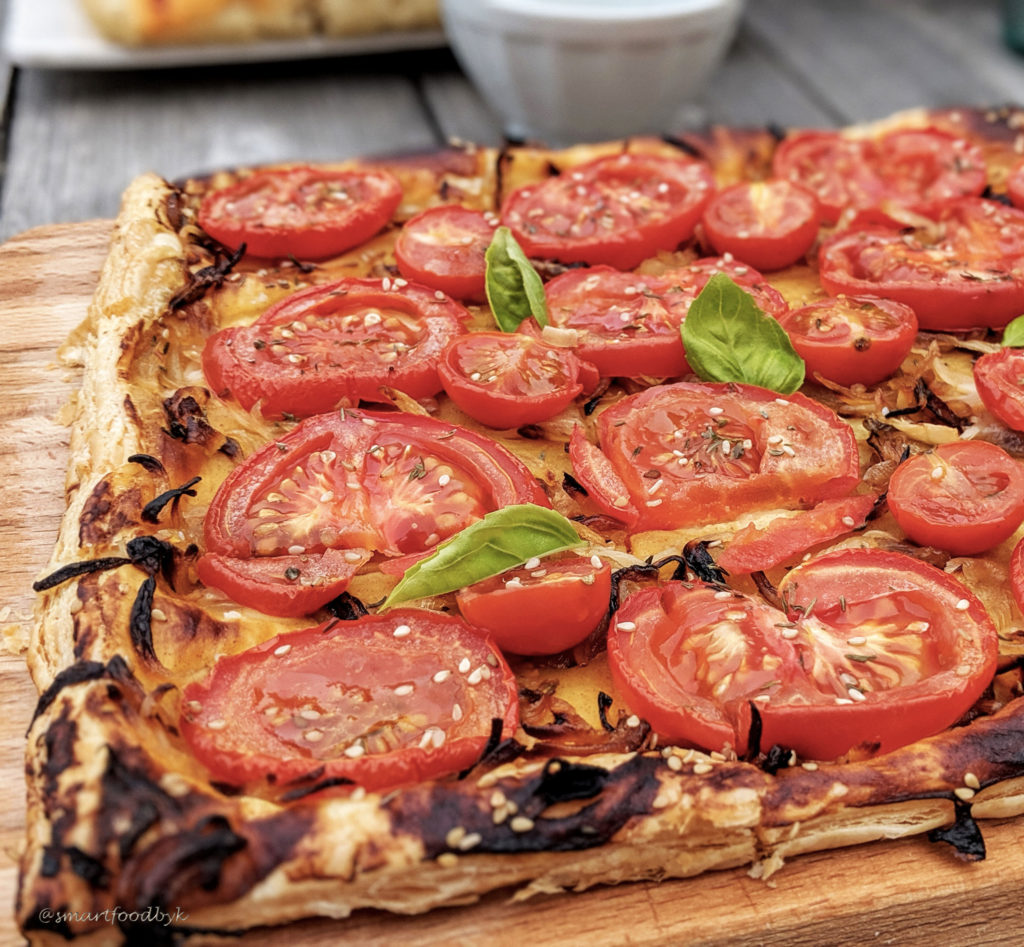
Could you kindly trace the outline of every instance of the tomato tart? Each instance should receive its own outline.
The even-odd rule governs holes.
[[[460,146],[429,156],[232,170],[172,183],[148,174],[129,185],[87,321],[62,352],[85,369],[72,428],[67,511],[40,593],[28,661],[40,698],[27,740],[28,838],[22,857],[18,918],[31,941],[108,942],[104,910],[120,908],[124,940],[156,936],[146,910],[188,914],[160,936],[223,933],[366,908],[412,915],[512,887],[521,896],[745,866],[766,877],[801,853],[921,833],[968,861],[984,858],[984,819],[1024,814],[1024,421],[1024,210],[1011,183],[1021,172],[1020,111],[910,111],[873,125],[841,130],[728,129],[564,148]],[[63,910],[61,929],[40,922],[42,908]]]

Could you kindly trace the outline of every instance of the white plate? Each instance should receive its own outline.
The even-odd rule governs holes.
[[[230,44],[135,48],[117,45],[101,36],[75,0],[8,0],[4,50],[14,65],[39,68],[124,69],[194,66],[352,55],[446,46],[445,34],[440,30],[395,31],[348,38],[315,37]]]

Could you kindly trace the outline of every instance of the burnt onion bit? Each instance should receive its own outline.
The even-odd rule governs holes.
[[[930,830],[927,835],[929,841],[947,843],[953,846],[959,859],[971,862],[984,860],[986,853],[985,843],[980,829],[972,813],[970,804],[954,796],[954,823],[949,826]]]

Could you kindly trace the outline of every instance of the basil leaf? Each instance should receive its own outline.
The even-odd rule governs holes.
[[[1024,347],[1024,314],[1011,321],[1005,328],[1001,343],[1002,347]]]
[[[542,327],[548,325],[548,313],[546,299],[541,278],[507,226],[500,226],[496,230],[492,241],[485,254],[486,268],[486,294],[496,322],[502,331],[513,332],[525,320],[532,316]]]
[[[573,547],[581,543],[580,537],[569,520],[553,510],[531,504],[522,504],[503,508],[488,514],[442,543],[433,554],[411,566],[380,607],[384,609],[409,601],[455,591],[519,565],[534,557]]]
[[[733,381],[755,385],[786,394],[796,391],[805,379],[805,364],[793,347],[789,337],[776,320],[762,312],[751,295],[739,287],[726,274],[718,273],[712,276],[692,304],[682,324],[681,331],[687,361],[696,374],[706,381]]]

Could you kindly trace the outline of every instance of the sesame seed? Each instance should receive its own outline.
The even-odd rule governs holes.
[[[492,808],[499,808],[507,804],[507,798],[502,790],[496,788],[489,798],[489,803]]]
[[[411,634],[411,630],[410,626],[404,624],[396,627],[393,632],[393,636],[397,638],[403,638],[408,636]]]
[[[478,833],[467,833],[457,846],[460,851],[467,851],[479,844],[482,840],[482,836]]]
[[[438,485],[442,487],[447,486],[451,481],[451,476],[446,473],[442,474],[438,477]]]
[[[509,824],[512,831],[519,833],[524,833],[530,831],[534,826],[534,821],[526,816],[517,816],[511,820]]]
[[[207,728],[213,730],[224,730],[227,726],[227,721],[219,718],[209,721],[207,724]]]
[[[474,686],[478,684],[483,680],[485,668],[481,667],[477,667],[467,678],[467,683]]]
[[[313,743],[321,741],[325,735],[323,731],[315,729],[308,729],[303,731],[303,739],[309,742],[313,742]]]
[[[413,684],[403,684],[394,688],[393,693],[397,696],[407,696],[413,693],[415,689]]]
[[[724,413],[724,409],[718,406],[713,406],[708,409],[708,414],[715,416],[720,415]]]
[[[636,715],[630,715],[625,722],[626,726],[633,728],[640,726],[640,718]]]
[[[283,644],[274,649],[273,654],[276,656],[281,656],[285,655],[289,653],[292,647],[290,644]]]
[[[645,502],[645,506],[653,508],[659,506],[663,503],[663,498],[656,498]]]
[[[629,621],[623,621],[616,624],[616,629],[620,631],[630,632],[636,630],[636,623]]]
[[[712,772],[714,768],[712,764],[708,762],[699,762],[693,765],[692,772],[696,775],[705,775]]]
[[[302,719],[309,720],[313,720],[318,719],[322,716],[320,712],[312,708],[306,708],[300,711],[299,715]]]
[[[975,790],[969,787],[963,786],[965,787],[959,787],[954,790],[954,794],[962,801],[967,801],[973,798],[975,794]]]
[[[300,545],[293,545],[288,547],[288,554],[297,556],[304,554],[306,550],[304,546]]]
[[[848,693],[852,700],[857,701],[857,702],[866,700],[866,697],[862,691],[855,687],[848,687]]]
[[[450,677],[451,673],[450,669],[443,669],[434,674],[433,681],[438,684],[443,683]]]
[[[453,868],[457,866],[459,860],[457,855],[452,852],[444,852],[439,855],[436,860],[439,866],[446,868]]]
[[[970,602],[966,599],[961,599],[956,603],[955,608],[958,610],[963,611],[967,610],[970,606]]]
[[[849,516],[844,516],[841,520],[843,525],[851,528],[855,525],[855,521],[853,517]]]
[[[451,713],[452,720],[456,722],[460,721],[463,717],[463,711],[460,705],[456,703],[453,705]]]
[[[346,552],[342,555],[346,562],[354,562],[361,561],[363,557],[361,553],[351,550]]]
[[[854,636],[847,639],[847,644],[857,646],[866,644],[868,639],[864,636]]]
[[[469,672],[471,668],[471,662],[468,657],[464,657],[459,663],[457,667],[459,673],[465,674]]]
[[[945,474],[944,468],[940,466],[935,466],[931,471],[930,475],[931,479],[937,481],[943,478]]]
[[[981,786],[980,781],[976,775],[972,772],[968,772],[964,774],[963,780],[965,785],[970,788],[977,790]]]
[[[798,628],[786,627],[781,629],[780,633],[782,638],[789,640],[795,639],[799,634]]]
[[[813,762],[805,762],[801,764],[802,768],[808,771],[817,771],[819,767],[817,763]]]
[[[721,590],[714,593],[714,598],[717,600],[727,600],[732,598],[733,593],[725,590]]]
[[[468,832],[463,826],[455,826],[446,833],[445,840],[445,844],[450,848],[457,848]]]
[[[525,562],[523,568],[529,570],[533,570],[538,568],[540,564],[540,558],[535,556],[536,557],[532,557]]]
[[[365,749],[363,745],[359,743],[354,743],[346,748],[343,752],[346,757],[354,759],[362,757],[365,753]]]

